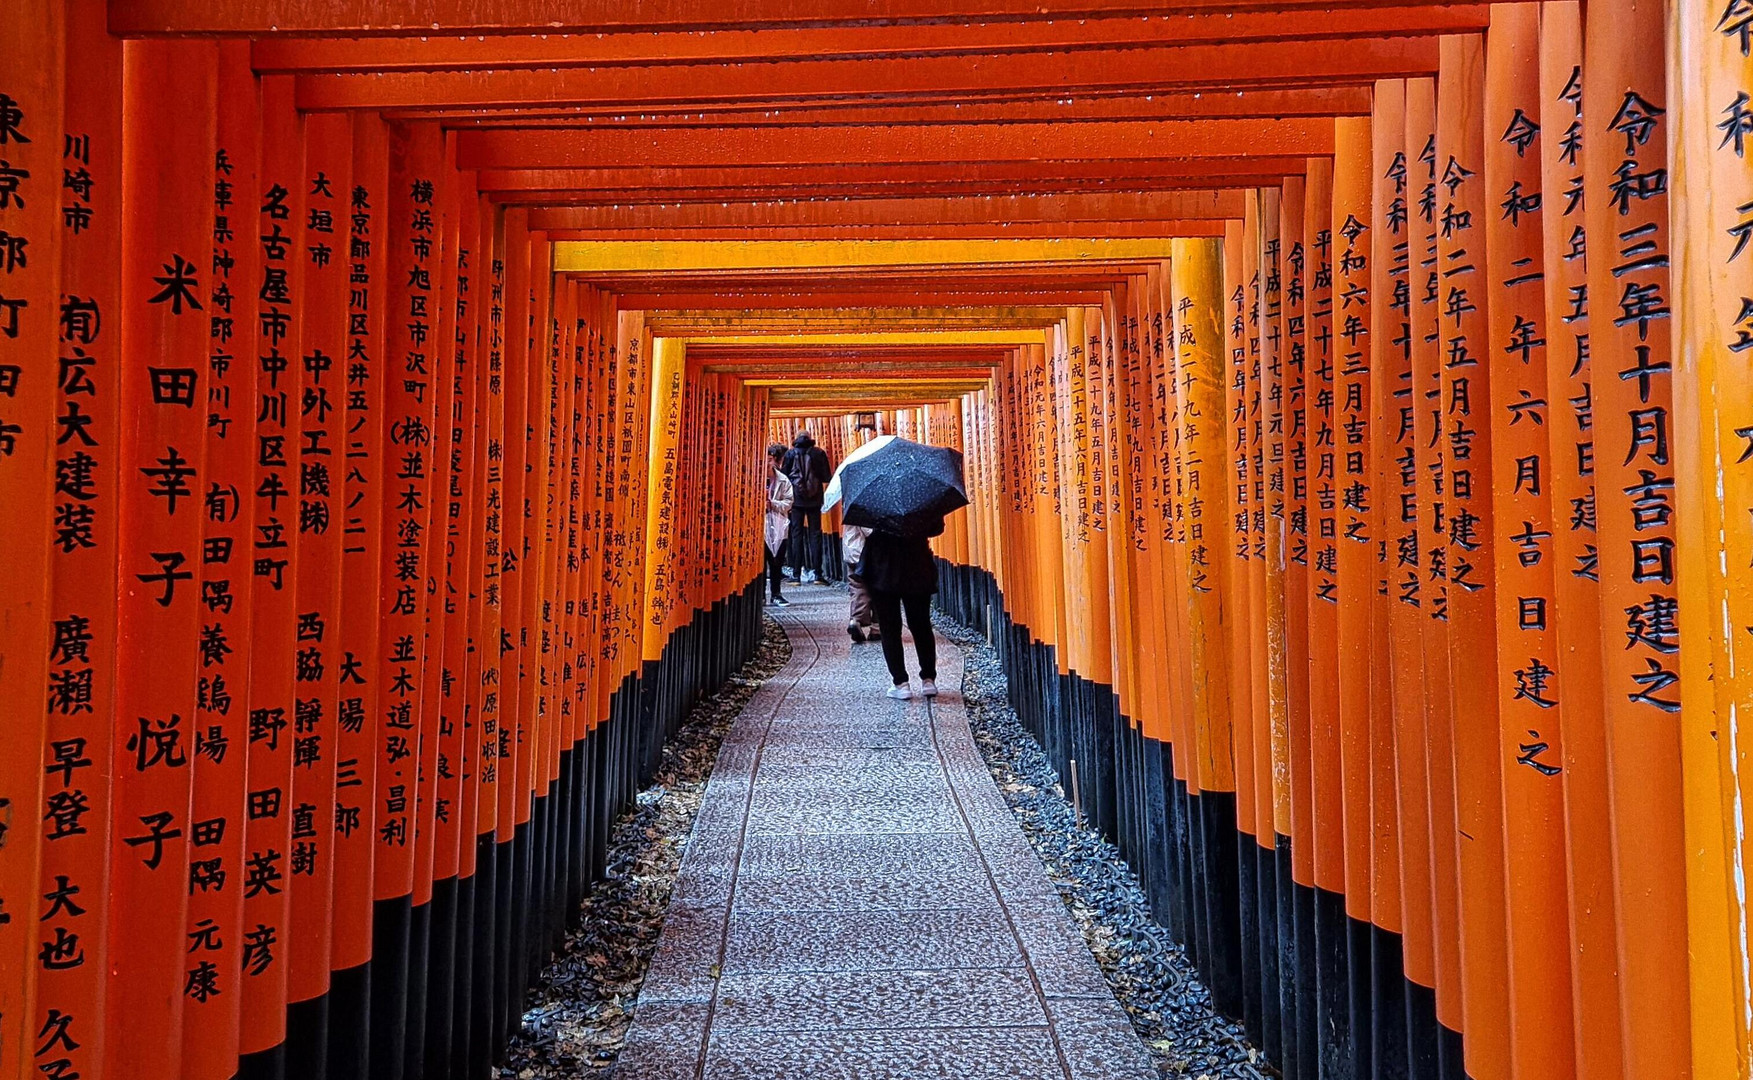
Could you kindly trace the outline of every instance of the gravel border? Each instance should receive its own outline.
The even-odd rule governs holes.
[[[1277,1075],[1248,1040],[1239,1024],[1214,1012],[1210,994],[1184,950],[1156,920],[1136,877],[1119,852],[1092,827],[1079,820],[1042,748],[1008,702],[1006,677],[994,651],[982,635],[938,615],[937,630],[964,650],[963,701],[976,743],[994,779],[1137,1031],[1147,1046],[1161,1076],[1199,1080],[1254,1080]]]
[[[700,700],[665,748],[656,779],[613,824],[604,879],[594,884],[580,909],[579,921],[530,993],[520,1032],[511,1039],[505,1063],[493,1074],[502,1080],[542,1080],[611,1075],[632,1021],[634,1005],[659,939],[681,860],[725,734],[755,692],[790,660],[791,646],[778,622],[766,617],[762,641],[756,653],[722,688]]]

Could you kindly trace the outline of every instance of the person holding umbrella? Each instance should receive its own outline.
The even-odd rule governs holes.
[[[856,571],[869,594],[892,683],[886,695],[902,700],[912,696],[901,636],[903,616],[914,640],[922,694],[937,697],[935,636],[930,619],[931,600],[937,589],[937,570],[929,539],[944,532],[946,514],[967,504],[961,454],[953,449],[929,446],[886,435],[866,444],[847,458],[831,482],[825,505],[844,500],[843,521],[870,529]]]
[[[931,620],[931,600],[937,589],[937,569],[928,538],[943,533],[945,524],[940,516],[932,530],[918,536],[907,536],[874,527],[865,542],[859,571],[874,612],[884,656],[893,684],[886,692],[890,698],[904,699],[911,698],[910,683],[901,636],[903,615],[913,638],[922,694],[927,697],[937,697],[935,635]]]

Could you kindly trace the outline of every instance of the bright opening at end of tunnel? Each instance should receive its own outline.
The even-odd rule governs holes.
[[[533,1077],[1284,1077],[1288,1080],[1753,1080],[1753,935],[1746,885],[1753,611],[1753,11],[1744,0],[1457,3],[1217,0],[13,0],[0,11],[0,979],[0,1080],[436,1080]]]

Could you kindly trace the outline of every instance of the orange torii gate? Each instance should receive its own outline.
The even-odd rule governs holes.
[[[1753,225],[1751,8],[1696,0],[1431,4],[959,0],[588,3],[513,0],[14,0],[1,25],[0,160],[0,710],[0,1077],[475,1077],[497,1059],[540,964],[602,869],[609,830],[695,698],[730,674],[760,638],[763,447],[807,427],[837,460],[873,430],[960,448],[973,501],[939,541],[942,609],[994,640],[1019,710],[1232,1015],[1285,1077],[1753,1076],[1744,813],[1753,600]]]

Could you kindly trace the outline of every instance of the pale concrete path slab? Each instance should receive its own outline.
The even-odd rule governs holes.
[[[963,656],[953,644],[939,637],[940,696],[935,702],[890,700],[879,644],[853,645],[845,631],[848,599],[840,589],[797,587],[777,615],[792,642],[792,660],[745,707],[723,744],[685,854],[658,950],[646,978],[617,1072],[618,1080],[1143,1080],[1156,1075],[1148,1057],[987,771],[973,742],[959,695]]]

